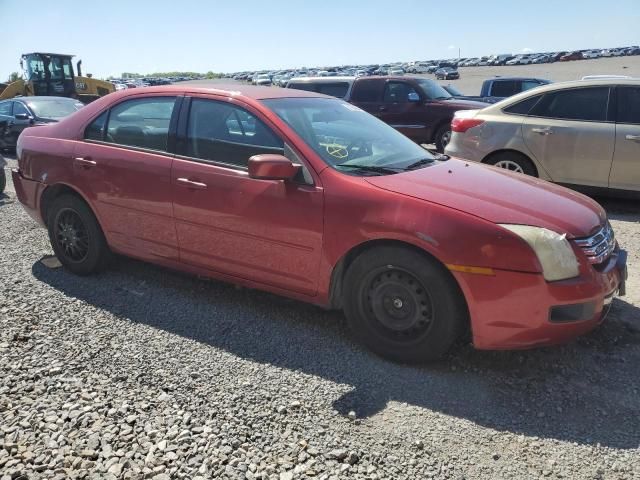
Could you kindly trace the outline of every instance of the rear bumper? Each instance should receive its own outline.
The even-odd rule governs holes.
[[[591,266],[588,272],[574,279],[555,282],[546,282],[541,274],[500,271],[496,271],[493,277],[455,272],[454,273],[467,299],[470,313],[473,342],[476,348],[493,350],[508,349],[520,349],[564,343],[590,331],[602,322],[615,295],[624,293],[624,283],[626,275],[626,252],[617,249],[599,272]]]
[[[21,174],[19,170],[15,169],[12,172],[12,178],[17,197],[25,210],[33,219],[41,225],[45,227],[45,223],[40,212],[40,203],[41,195],[46,187],[46,185],[40,182],[24,178]]]

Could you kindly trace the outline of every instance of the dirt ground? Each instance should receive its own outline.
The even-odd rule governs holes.
[[[577,80],[587,75],[626,75],[640,78],[640,56],[617,57],[604,58],[565,62],[558,62],[547,64],[489,67],[463,67],[459,69],[461,79],[441,83],[450,83],[456,86],[463,93],[467,95],[479,95],[483,80],[497,76],[528,76],[548,79],[556,82]],[[433,75],[419,75],[428,78],[433,78]]]

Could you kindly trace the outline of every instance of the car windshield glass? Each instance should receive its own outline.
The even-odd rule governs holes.
[[[426,96],[430,99],[438,99],[449,98],[452,96],[444,88],[435,82],[431,80],[425,79],[415,79],[418,84],[422,89]]]
[[[29,100],[28,105],[35,115],[40,118],[57,119],[63,118],[73,113],[83,107],[83,104],[77,101],[63,98],[56,99],[36,100]]]
[[[360,169],[346,166],[356,166],[379,167],[394,171],[401,171],[422,159],[435,160],[430,153],[388,125],[353,105],[337,99],[313,98],[281,98],[262,101],[296,132],[327,164],[340,170],[354,174],[385,174],[382,170],[377,171]]]
[[[464,94],[454,86],[452,85],[447,85],[445,88],[447,92],[454,96],[464,96]]]

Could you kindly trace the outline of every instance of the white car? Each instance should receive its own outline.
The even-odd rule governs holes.
[[[603,57],[610,57],[614,56],[613,50],[609,49],[604,49],[600,51],[600,56]]]
[[[640,80],[606,78],[557,83],[531,89],[480,110],[465,110],[456,112],[451,124],[452,132],[450,140],[445,149],[447,155],[503,168],[565,185],[587,188],[591,191],[608,190],[608,193],[640,194],[640,114]],[[609,109],[609,98],[615,94],[619,108]]]
[[[399,76],[404,75],[405,71],[400,68],[393,68],[389,69],[387,74],[391,76]]]
[[[586,59],[591,59],[598,58],[602,55],[600,55],[600,51],[596,50],[588,50],[583,52],[583,58]]]
[[[533,60],[531,56],[529,55],[519,55],[514,58],[506,63],[508,65],[524,65],[531,64]]]

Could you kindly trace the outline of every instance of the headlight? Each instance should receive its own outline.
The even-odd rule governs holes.
[[[565,236],[544,228],[524,225],[501,224],[500,226],[516,234],[529,244],[535,253],[542,267],[545,280],[550,281],[562,280],[575,277],[579,275],[579,265],[577,259],[571,246]]]

